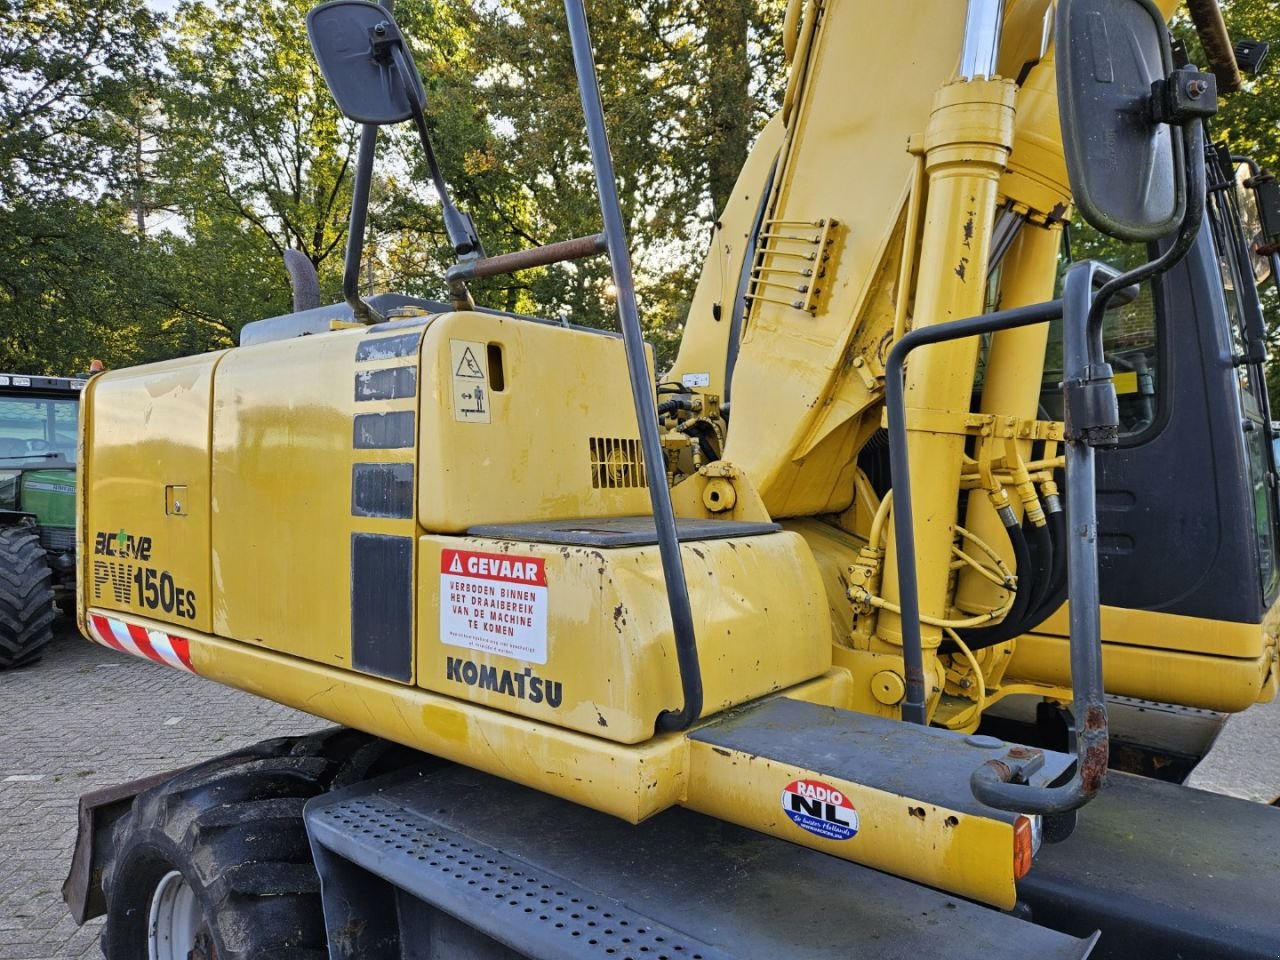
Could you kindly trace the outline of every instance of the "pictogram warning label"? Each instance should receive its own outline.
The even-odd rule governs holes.
[[[478,363],[471,345],[466,345],[458,366],[455,372],[455,376],[467,379],[485,379],[485,375]]]
[[[443,643],[538,664],[547,663],[547,585],[544,560],[540,558],[444,549],[441,554],[440,635]]]
[[[805,779],[792,781],[782,791],[781,804],[785,813],[796,825],[810,833],[826,839],[845,840],[852,838],[859,830],[859,817],[851,801],[839,789],[821,781]]]
[[[487,364],[487,352],[485,343],[466,341],[450,340],[454,418],[459,422],[490,423],[491,419]]]

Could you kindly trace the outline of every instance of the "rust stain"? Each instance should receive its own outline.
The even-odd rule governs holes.
[[[991,759],[985,762],[985,766],[989,767],[994,770],[997,778],[1000,782],[1007,783],[1011,781],[1012,777],[1012,771],[1010,767],[1000,759]]]
[[[1082,787],[1087,794],[1092,795],[1100,789],[1107,770],[1109,751],[1109,740],[1107,734],[1107,719],[1105,710],[1101,705],[1093,704],[1086,710],[1082,734],[1086,748],[1080,772]]]

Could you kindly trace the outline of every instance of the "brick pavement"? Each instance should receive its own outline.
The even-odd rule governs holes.
[[[61,899],[60,888],[68,868],[75,835],[77,799],[84,792],[180,766],[273,736],[305,733],[325,726],[324,721],[193,676],[114,652],[81,640],[69,620],[59,620],[60,634],[39,664],[17,671],[0,672],[0,960],[47,960],[101,956],[97,944],[98,920],[77,929]]]

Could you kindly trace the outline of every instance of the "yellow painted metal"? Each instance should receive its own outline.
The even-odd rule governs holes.
[[[654,735],[654,718],[682,700],[656,547],[603,550],[463,536],[475,524],[648,514],[648,483],[665,482],[663,465],[642,463],[620,340],[580,331],[466,311],[372,327],[335,323],[333,332],[104,375],[85,390],[79,618],[90,608],[186,637],[201,675],[636,822],[678,803],[840,856],[849,852],[795,828],[777,808],[781,784],[823,772],[717,749],[676,734]],[[762,134],[716,228],[672,376],[705,375],[704,393],[721,397],[737,286],[769,169],[777,162],[738,360],[726,457],[678,485],[672,498],[682,518],[789,519],[783,534],[684,544],[708,715],[781,691],[814,702],[897,717],[904,686],[898,616],[876,612],[867,596],[898,600],[897,553],[879,551],[890,510],[856,460],[881,427],[885,354],[902,329],[977,315],[984,307],[990,238],[998,201],[1031,220],[1004,260],[1000,306],[1039,302],[1051,295],[1059,229],[1069,204],[1057,119],[1052,49],[1039,49],[1048,0],[1010,0],[1000,71],[1023,80],[952,81],[965,5],[881,5],[871,31],[863,7],[843,0],[792,0],[788,22],[799,23],[784,111]],[[911,359],[907,388],[922,614],[935,619],[1000,605],[1002,592],[981,576],[953,572],[957,492],[979,483],[963,470],[967,436],[985,426],[970,414],[977,341],[928,348]],[[1105,677],[1112,692],[1230,711],[1276,693],[1276,628],[1103,609]],[[1003,907],[1013,906],[1012,827],[840,780],[866,819],[858,861]],[[540,560],[547,579],[545,652],[530,661],[446,642],[445,548]],[[413,545],[412,675],[402,684],[352,669],[352,538],[360,533],[401,537]],[[938,717],[969,729],[982,705],[959,697],[959,681],[981,672],[997,696],[1030,688],[1062,695],[1069,679],[1062,613],[1035,635],[978,654],[963,665],[933,656],[940,631],[926,626],[925,682],[933,703],[951,693]],[[1015,427],[1034,420],[1046,336],[1044,328],[996,334],[985,371],[982,410]],[[402,511],[377,516],[356,507],[353,474],[364,464],[412,467],[413,491]],[[1009,556],[998,522],[976,490],[965,526]],[[361,395],[380,374],[410,378],[416,389]],[[535,673],[557,696],[521,697]],[[166,609],[161,575],[174,587]]]
[[[390,400],[357,400],[357,380],[375,370],[417,366],[417,353],[356,363],[361,346],[384,344],[383,353],[400,337],[420,337],[421,329],[361,328],[243,348],[227,353],[216,376],[212,419],[213,453],[211,466],[213,593],[213,633],[333,666],[351,668],[352,534],[359,532],[411,537],[417,532],[414,520],[353,516],[353,466],[359,463],[415,463],[412,432],[406,444],[382,449],[356,448],[357,417],[413,416],[417,401],[413,394]],[[306,376],[281,375],[294,370],[306,370]]]
[[[854,3],[827,3],[809,44],[797,54],[793,68],[797,90],[769,215],[770,219],[801,223],[836,220],[834,250],[816,315],[763,300],[752,303],[734,380],[751,388],[733,391],[733,422],[724,456],[745,469],[773,517],[844,510],[852,500],[855,455],[879,419],[880,370],[853,367],[855,357],[872,366],[883,361],[886,334],[892,330],[896,301],[908,292],[896,289],[913,159],[904,149],[910,135],[923,128],[935,88],[950,77],[958,60],[963,4],[938,4],[926,18],[906,5],[886,5],[876,9],[877,30],[866,30],[865,11]],[[880,43],[881,32],[912,38],[908,46]],[[870,432],[860,424],[867,412],[873,420]],[[856,157],[857,175],[849,175]]]
[[[791,764],[691,740],[686,805],[711,816],[777,835],[791,842],[1008,909],[1015,904],[1013,824],[970,814],[938,805],[916,803],[909,796],[870,787]],[[778,800],[784,787],[794,780],[817,779],[843,793],[858,811],[859,831],[849,840],[825,839],[798,827],[785,815]]]
[[[1278,641],[1276,629],[1262,629],[1255,624],[1229,622],[1105,606],[1100,609],[1106,689],[1114,694],[1234,713],[1275,695]],[[1006,676],[1010,683],[1027,682],[1069,686],[1066,604],[1032,634],[1018,639]],[[1275,623],[1276,613],[1274,609],[1265,623]]]
[[[685,374],[706,374],[708,384],[698,390],[725,397],[725,376],[729,339],[740,273],[768,174],[776,159],[782,143],[784,129],[779,115],[768,123],[755,142],[724,209],[719,216],[692,301],[677,357],[666,379],[677,381]]]
[[[1053,17],[1052,5],[1046,0],[1014,0],[1009,6],[1003,34],[999,67],[1002,76],[1017,77],[1027,71],[1020,83],[1014,145],[1007,170],[1001,181],[1000,193],[1017,208],[1027,210],[1038,222],[1059,220],[1069,213],[1071,197],[1061,142],[1061,128],[1058,116],[1055,51],[1050,33],[1048,47],[1042,51],[1041,46],[1045,39],[1045,16]]]
[[[201,676],[348,726],[568,799],[635,823],[680,802],[685,793],[685,749],[682,735],[657,736],[637,746],[626,746],[435,693],[327,665],[280,654],[260,647],[175,628],[163,628],[189,640],[192,664]],[[132,616],[128,619],[145,627],[163,626]],[[114,611],[94,608],[88,612],[114,616]]]
[[[1041,388],[1041,375],[1048,336],[1048,323],[998,332],[991,337],[984,372],[980,412],[1035,420]],[[1052,299],[1062,233],[1060,227],[1047,228],[1029,224],[1023,226],[1000,266],[1000,305],[1004,310]],[[1012,548],[1003,525],[987,497],[970,495],[964,526],[993,547],[1008,564],[1013,565]],[[1004,601],[1003,591],[969,570],[961,574],[954,603],[959,609],[971,612],[989,609]],[[1018,440],[1017,447],[1023,459],[1030,459],[1031,442]],[[1015,513],[1021,517],[1021,504],[1013,497]]]
[[[678,518],[769,522],[771,518],[746,474],[737,466],[726,460],[719,460],[705,466],[696,474],[679,483],[672,491],[673,510]]]
[[[1255,659],[1265,650],[1275,645],[1276,640],[1256,624],[1220,621],[1149,611],[1101,606],[1101,635],[1104,642],[1229,658]],[[1040,634],[1065,637],[1068,632],[1068,604],[1064,605],[1035,630]]]
[[[83,606],[87,602],[210,633],[214,612],[211,586],[209,448],[213,372],[228,354],[222,352],[127,369],[91,378],[82,399],[83,445],[79,489],[78,618],[84,631]],[[186,485],[187,491],[182,515],[167,512],[166,486]]]
[[[662,482],[662,466],[644,464],[630,394],[620,387],[628,381],[621,339],[562,327],[463,311],[434,318],[423,336],[418,521],[423,530],[460,533],[475,524],[649,514],[648,482]],[[490,382],[490,422],[460,420],[452,395],[454,384],[468,382],[459,376],[452,343],[476,343],[500,352],[505,383],[500,391]]]
[[[929,188],[914,314],[916,327],[956,320],[983,312],[989,245],[998,183],[1012,144],[1015,90],[1012,83],[997,80],[950,83],[939,90],[924,141]],[[956,517],[956,494],[965,442],[961,436],[913,431],[908,438],[908,454],[915,468],[913,485],[914,533],[921,614],[927,617],[946,618],[949,607],[949,572]],[[978,345],[973,338],[919,350],[912,359],[906,380],[908,419],[914,409],[961,413],[969,410]],[[896,603],[899,579],[897,553],[890,536],[881,595]],[[900,618],[885,611],[876,625],[877,636],[892,645],[901,643]],[[922,627],[924,646],[935,649],[942,636],[937,627]]]
[[[480,538],[426,536],[420,542],[418,685],[437,692],[621,743],[636,743],[652,738],[658,713],[679,707],[682,697],[658,546],[609,549],[489,540]],[[706,716],[821,675],[831,667],[831,645],[826,597],[807,547],[797,534],[787,533],[682,544],[682,556],[697,631]],[[517,659],[447,642],[441,622],[456,616],[453,608],[466,600],[443,595],[441,554],[446,549],[495,554],[518,561],[544,561],[547,586],[546,664],[533,657]],[[558,692],[555,698],[524,696],[524,685],[535,677]],[[495,583],[491,600],[502,601]],[[510,671],[510,683],[500,681]]]
[[[839,646],[850,647],[853,630],[853,613],[848,597],[848,568],[856,559],[866,540],[823,522],[809,518],[784,521],[785,528],[803,537],[816,562],[829,612],[833,642]]]
[[[1110,694],[1226,712],[1238,712],[1271,695],[1275,666],[1275,647],[1268,646],[1251,658],[1162,649],[1104,640],[1102,647],[1105,686]],[[1006,677],[1010,683],[1037,683],[1068,687],[1070,683],[1069,657],[1066,637],[1031,634],[1018,638]],[[1211,621],[1200,621],[1206,633],[1212,635],[1218,625]]]
[[[193,666],[202,676],[579,803],[634,823],[679,804],[814,848],[1005,908],[1013,906],[1013,831],[1009,823],[915,801],[910,795],[869,788],[858,783],[691,740],[685,734],[659,734],[638,745],[626,745],[438,694],[288,656],[131,616],[130,620],[145,628],[164,628],[188,640]],[[861,818],[857,842],[842,846],[801,831],[782,814],[778,796],[786,782],[806,777],[821,778],[850,796]],[[787,691],[789,696],[830,705],[847,697],[847,674],[836,670]],[[90,608],[89,613],[110,615],[113,611]]]

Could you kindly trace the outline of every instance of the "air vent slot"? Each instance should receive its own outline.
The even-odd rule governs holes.
[[[592,487],[598,489],[647,488],[647,476],[639,439],[594,437],[589,439],[592,480]]]

